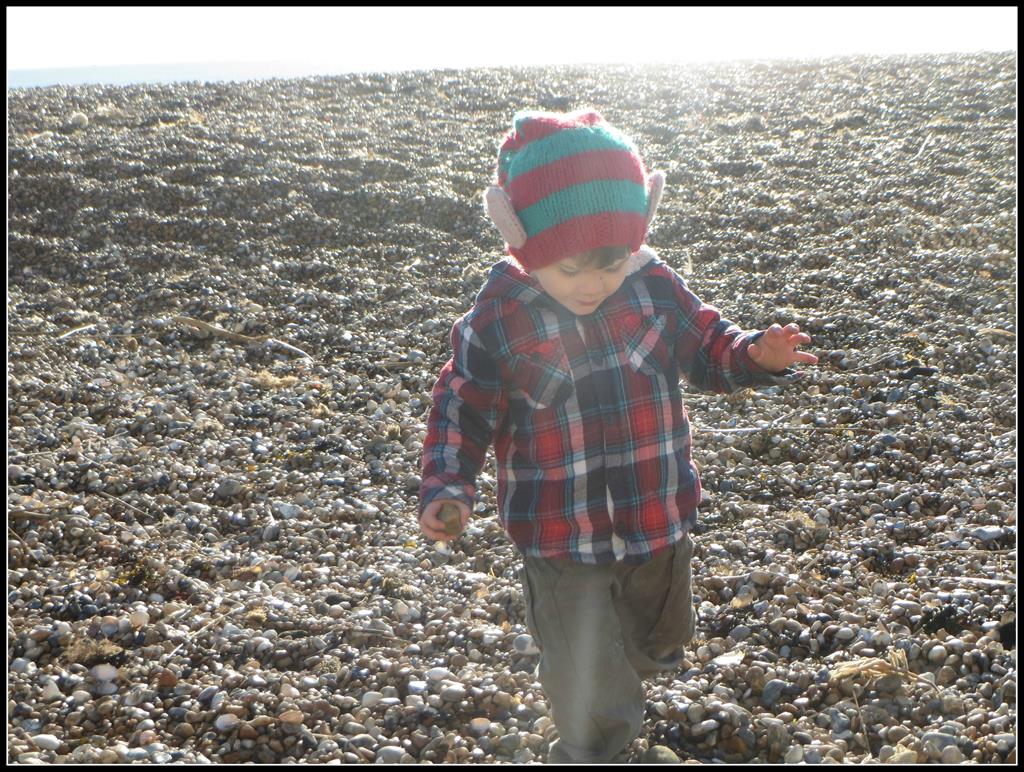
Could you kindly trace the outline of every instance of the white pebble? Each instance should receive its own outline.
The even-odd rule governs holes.
[[[97,681],[104,682],[114,681],[118,674],[117,668],[107,663],[95,665],[91,670],[91,674]]]
[[[31,737],[33,744],[42,749],[54,751],[58,750],[63,741],[51,734],[39,734]]]
[[[453,674],[446,668],[440,666],[429,669],[424,676],[430,681],[438,682],[445,679],[450,679],[454,678]]]
[[[928,655],[929,661],[935,664],[943,663],[948,655],[946,648],[941,644],[937,644],[929,650]]]
[[[376,758],[376,763],[381,764],[398,764],[405,754],[405,750],[399,746],[384,746],[377,751]]]
[[[49,680],[43,688],[40,697],[45,702],[49,702],[63,698],[64,696],[55,681]]]
[[[695,726],[692,730],[692,734],[695,736],[701,736],[707,733],[718,729],[719,723],[714,719],[708,719]]]
[[[150,620],[149,614],[144,610],[139,609],[131,613],[129,620],[133,628],[140,628],[146,626]]]

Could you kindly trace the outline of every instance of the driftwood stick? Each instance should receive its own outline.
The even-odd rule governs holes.
[[[130,509],[131,509],[140,514],[148,516],[153,516],[153,512],[148,512],[137,507],[118,497],[103,491],[95,491],[93,492],[117,502]]]
[[[240,601],[228,600],[227,602],[240,604],[238,606],[220,614],[216,614],[206,623],[199,628],[187,634],[186,638],[168,653],[160,657],[160,661],[161,665],[172,656],[187,643],[194,639],[197,635],[208,627],[216,622],[224,620],[228,615],[247,608],[247,604]]]
[[[6,512],[10,518],[20,518],[45,520],[58,519],[61,517],[53,513],[39,511],[20,509],[11,509]]]
[[[923,152],[932,139],[932,135],[928,134],[922,144],[918,151],[915,155],[913,161],[920,157]]]
[[[58,340],[62,340],[72,336],[80,332],[94,328],[97,326],[96,323],[91,323],[71,330],[62,334],[55,339]]]
[[[267,338],[265,342],[269,346],[279,348],[289,353],[295,354],[310,359],[314,359],[311,355],[295,346],[275,338]]]
[[[174,316],[173,319],[178,322],[209,333],[217,337],[248,344],[265,342],[269,336],[254,337],[232,332],[200,320],[185,316]]]
[[[28,544],[21,538],[19,534],[16,533],[12,527],[8,525],[7,528],[9,533],[13,536],[28,550]]]
[[[208,333],[216,337],[247,345],[264,344],[272,348],[277,348],[296,355],[313,360],[312,356],[305,351],[291,344],[268,335],[260,336],[250,336],[229,331],[204,321],[185,316],[173,316],[174,320],[183,324]]]

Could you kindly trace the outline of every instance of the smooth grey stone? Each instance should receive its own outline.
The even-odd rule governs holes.
[[[383,764],[398,764],[405,753],[403,748],[399,746],[385,746],[378,749],[376,756],[376,761]]]
[[[466,687],[462,684],[457,683],[443,687],[440,692],[440,695],[443,700],[448,701],[457,702],[465,699],[467,692]]]
[[[32,743],[37,747],[46,750],[57,751],[62,744],[62,740],[51,734],[39,734],[31,737]]]
[[[668,747],[661,745],[653,745],[643,755],[641,762],[644,764],[678,764],[682,761],[677,754]]]
[[[771,709],[777,703],[788,684],[784,681],[779,679],[773,679],[766,682],[762,690],[761,699],[761,704],[765,707]]]
[[[540,653],[539,649],[536,645],[531,635],[523,633],[517,636],[513,641],[513,645],[517,652],[526,655],[535,655]]]

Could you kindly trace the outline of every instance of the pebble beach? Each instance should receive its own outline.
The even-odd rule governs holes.
[[[698,630],[680,670],[647,680],[645,728],[617,760],[626,763],[1016,763],[1016,91],[1015,52],[715,64],[466,69],[225,83],[31,88],[8,90],[8,761],[12,763],[542,763],[557,732],[535,672],[539,652],[526,627],[518,554],[497,521],[493,456],[488,454],[468,530],[445,548],[420,535],[415,516],[431,388],[450,353],[450,327],[469,307],[504,246],[481,206],[502,137],[516,110],[594,108],[635,140],[649,168],[666,171],[666,190],[647,243],[702,297],[745,330],[796,321],[820,359],[797,384],[718,395],[683,388],[704,489],[692,567]]]

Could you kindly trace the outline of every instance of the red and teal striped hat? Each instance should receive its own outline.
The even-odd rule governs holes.
[[[635,253],[645,241],[648,223],[649,195],[646,169],[634,143],[590,108],[568,113],[521,111],[514,115],[513,128],[501,142],[497,164],[497,180],[521,225],[520,236],[507,249],[527,269],[540,268],[570,256],[607,246],[627,246]]]

